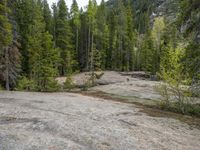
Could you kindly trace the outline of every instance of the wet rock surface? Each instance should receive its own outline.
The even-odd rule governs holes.
[[[139,111],[141,110],[133,105],[110,101],[69,93],[35,93],[13,92],[0,92],[0,150],[82,150],[125,150],[158,149],[194,150],[198,150],[200,146],[200,130],[196,128],[192,128],[189,125],[172,118],[151,117]]]

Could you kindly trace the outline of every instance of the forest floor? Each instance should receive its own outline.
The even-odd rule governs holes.
[[[0,91],[0,150],[85,150],[140,150],[145,149],[160,150],[164,149],[189,150],[199,150],[200,144],[200,119],[160,111],[156,112],[156,110],[135,105],[86,96],[70,93],[46,93],[10,92]]]

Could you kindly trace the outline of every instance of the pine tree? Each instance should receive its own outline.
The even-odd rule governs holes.
[[[116,46],[116,39],[117,41],[116,26],[117,26],[115,14],[114,10],[112,10],[109,16],[109,24],[108,22],[109,29],[109,50],[106,51],[106,69],[114,70],[116,68],[114,63],[115,57],[116,51],[115,53],[116,49],[115,50]]]
[[[97,33],[96,19],[97,5],[96,0],[89,0],[89,4],[88,5],[86,14],[87,14],[86,16],[88,32],[87,35],[87,44],[86,48],[87,46],[86,55],[86,70],[93,70],[93,57],[94,55],[93,50],[96,49],[95,44],[95,37]]]
[[[33,14],[35,10],[35,1],[23,0],[17,0],[15,3],[15,19],[17,23],[17,29],[20,36],[19,42],[21,45],[20,50],[22,57],[22,65],[21,63],[22,72],[24,75],[29,76],[30,72],[29,56],[28,45],[28,39],[29,35],[32,31],[31,32],[30,27],[33,23],[34,25],[34,16]]]
[[[79,46],[80,44],[79,58],[80,70],[82,71],[86,71],[87,67],[87,64],[88,60],[87,62],[88,54],[87,56],[88,46],[88,32],[87,28],[88,30],[87,21],[87,13],[83,12],[83,9],[81,9],[80,12],[80,18],[81,22],[80,31],[80,39]]]
[[[125,58],[126,52],[124,43],[126,39],[125,38],[127,26],[127,21],[125,7],[123,2],[121,1],[123,0],[117,0],[115,6],[114,10],[116,22],[116,39],[115,50],[113,58],[114,58],[113,61],[114,69],[120,71],[124,71],[124,67],[126,62]]]
[[[134,20],[131,7],[130,0],[126,9],[126,17],[127,22],[126,29],[127,27],[126,31],[125,40],[126,38],[125,43],[125,51],[126,49],[125,55],[125,59],[124,57],[125,61],[124,68],[123,70],[127,71],[134,70],[135,66],[134,62],[135,56],[134,56],[135,54],[134,49],[136,41],[135,33],[134,28],[134,23],[133,19]]]
[[[10,10],[8,7],[8,5],[7,0],[2,0],[0,3],[0,68],[1,72],[0,75],[0,79],[6,82],[6,89],[10,91],[10,87],[11,83],[15,83],[16,81],[16,74],[18,73],[16,69],[17,69],[17,66],[15,66],[15,63],[18,64],[17,61],[18,58],[15,59],[15,55],[17,57],[19,56],[18,53],[15,54],[14,52],[18,52],[17,50],[15,51],[16,50],[12,47],[10,47],[13,38],[12,33],[12,26],[10,22],[9,17]]]
[[[61,61],[59,69],[60,75],[65,75],[72,72],[72,64],[73,66],[76,62],[74,59],[74,55],[75,51],[74,50],[74,46],[72,42],[72,32],[69,23],[69,16],[66,4],[64,0],[60,0],[58,3],[58,12],[56,26],[56,45],[60,50],[60,55]]]
[[[150,31],[149,31],[144,35],[142,43],[140,56],[141,62],[141,69],[144,71],[149,72],[153,75],[157,74],[156,73],[155,62],[155,51],[154,49],[152,37]]]
[[[96,18],[99,18],[96,20],[97,24],[97,28],[96,43],[97,51],[98,49],[101,56],[101,61],[100,59],[101,68],[104,69],[106,68],[106,54],[108,50],[109,52],[109,30],[107,22],[107,13],[106,6],[104,0],[102,0],[100,5],[97,10]]]
[[[80,23],[80,14],[77,2],[75,1],[77,0],[73,0],[73,2],[71,8],[70,16],[72,21],[73,37],[74,37],[73,39],[76,51],[75,54],[75,58],[78,59],[79,49],[79,39],[80,25],[81,21]]]
[[[1,69],[0,78],[0,79],[6,82],[6,88],[7,90],[14,89],[15,85],[16,86],[18,78],[19,78],[19,74],[21,70],[20,64],[21,64],[20,56],[21,56],[20,52],[19,51],[20,44],[17,41],[13,40],[13,41],[9,46],[7,49],[6,48],[0,58],[0,62],[1,66],[0,71]]]
[[[45,34],[44,32],[41,38],[42,42],[42,51],[40,51],[40,63],[37,67],[36,70],[38,71],[39,75],[37,79],[37,84],[38,82],[39,86],[38,90],[41,91],[49,91],[54,90],[57,88],[56,81],[53,79],[57,76],[57,72],[56,63],[57,62],[59,58],[58,57],[57,49],[54,49],[53,47],[52,36],[48,33],[46,32]]]
[[[8,14],[10,10],[9,9],[7,6],[7,0],[1,0],[0,5],[0,24],[1,22],[0,27],[0,39],[1,53],[3,50],[4,49],[9,46],[10,43],[11,45],[12,39],[12,26],[10,22],[9,21]]]
[[[184,74],[188,76],[185,76],[192,81],[190,84],[194,84],[198,83],[199,85],[200,79],[200,43],[192,41],[187,45],[186,49],[185,54],[183,61],[184,60],[183,62],[185,70]]]
[[[44,19],[42,14],[42,10],[39,4],[34,2],[34,6],[35,10],[33,14],[33,21],[34,23],[30,26],[31,30],[31,32],[28,37],[28,44],[29,58],[30,70],[31,70],[30,74],[30,78],[34,80],[35,81],[37,86],[37,90],[42,91],[49,91],[54,90],[55,86],[56,88],[56,83],[54,79],[57,73],[57,69],[55,68],[55,64],[58,58],[58,54],[57,49],[54,49],[53,46],[52,37],[49,33],[45,31],[45,24]]]
[[[186,41],[184,42],[187,43],[185,55],[183,60],[184,66],[184,74],[187,74],[187,78],[191,80],[192,82],[192,84],[199,84],[200,80],[200,34],[200,18],[199,14],[200,10],[200,5],[199,0],[192,0],[194,1],[186,0],[181,0],[183,1],[179,1],[180,5],[180,13],[178,19],[178,24],[179,28],[184,26],[186,28],[181,28],[181,32]]]
[[[45,24],[45,30],[49,32],[50,33],[52,33],[52,20],[51,11],[49,7],[49,5],[47,1],[48,0],[43,0],[42,2],[43,8],[42,6],[43,10],[43,16]]]
[[[53,3],[52,6],[53,13],[52,24],[52,32],[54,44],[54,47],[56,47],[56,35],[57,23],[58,13],[58,9],[56,3]]]

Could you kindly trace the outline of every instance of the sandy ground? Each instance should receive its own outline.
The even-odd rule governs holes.
[[[76,94],[66,93],[34,93],[12,92],[0,92],[0,150],[148,150],[199,150],[200,146],[200,130],[179,121],[171,118],[151,117],[144,113],[140,112],[140,109],[135,107],[134,105],[108,101],[96,98],[88,97]]]

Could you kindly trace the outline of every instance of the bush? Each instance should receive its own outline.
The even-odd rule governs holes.
[[[189,104],[187,105],[186,106],[186,112],[191,115],[195,115],[200,116],[200,104]]]
[[[82,87],[81,91],[82,90],[83,91],[87,91],[88,89],[89,88],[93,86],[93,84],[91,78],[87,79]]]
[[[99,73],[98,73],[93,72],[89,74],[89,78],[87,79],[82,87],[83,92],[84,91],[86,91],[89,90],[87,89],[96,85],[96,81],[97,79],[101,79],[101,77],[105,74],[103,72]]]
[[[156,89],[162,97],[163,98],[160,104],[162,108],[166,108],[164,107],[169,108],[170,108],[170,95],[168,87],[166,84],[161,84],[155,87]]]
[[[54,78],[50,77],[47,79],[47,80],[46,84],[43,86],[37,87],[37,90],[43,92],[55,92],[59,90],[60,88],[59,84],[57,82]]]
[[[18,81],[18,84],[16,90],[23,91],[33,91],[48,92],[54,92],[59,90],[59,86],[57,82],[58,81],[56,81],[52,78],[48,78],[47,80],[43,81],[45,80],[41,80],[46,83],[45,84],[41,83],[42,84],[38,84],[33,80],[29,79],[25,77],[22,78],[22,79]]]
[[[75,89],[75,84],[74,84],[71,76],[69,76],[65,79],[67,80],[64,82],[63,88],[69,91],[73,89],[74,87]]]
[[[183,54],[184,48],[182,44],[180,44],[174,49],[171,45],[167,50],[166,57],[163,58],[161,62],[160,77],[166,82],[163,84],[159,86],[158,91],[163,98],[161,103],[162,107],[163,108],[168,109],[185,114],[187,114],[191,112],[193,106],[194,107],[195,106],[193,101],[195,98],[192,91],[190,90],[189,86],[184,85],[184,83],[187,84],[185,79],[185,75],[183,73],[184,69],[181,63],[182,57],[183,59]]]
[[[189,104],[184,104],[184,106],[185,112],[182,114],[191,115],[200,116],[200,105],[199,104],[195,104],[187,103]],[[171,107],[166,110],[168,110],[179,113],[183,113],[182,112],[179,106],[179,103],[175,102],[173,103],[171,103]]]
[[[4,89],[0,84],[0,90],[4,90]]]
[[[22,79],[18,81],[17,87],[16,90],[23,91],[36,91],[37,87],[36,89],[36,83],[32,80],[27,79],[29,78],[23,77]]]
[[[159,92],[162,97],[162,100],[160,104],[161,108],[180,113],[185,114],[191,115],[195,115],[200,116],[200,105],[195,103],[195,101],[196,97],[193,97],[192,92],[191,92],[189,87],[178,84],[175,85],[167,83],[166,84],[162,84],[156,87],[157,91]]]

